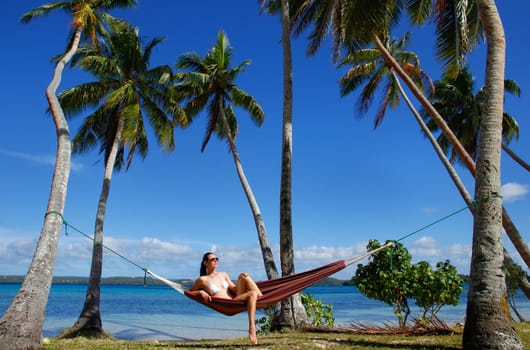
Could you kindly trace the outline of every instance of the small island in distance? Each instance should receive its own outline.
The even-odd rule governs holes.
[[[163,286],[163,283],[150,277],[145,278],[143,277],[129,277],[117,276],[115,277],[103,277],[101,281],[101,285],[146,285]],[[88,277],[68,276],[55,276],[53,279],[52,284],[88,284]],[[319,286],[330,286],[351,285],[350,280],[341,280],[333,278],[327,278],[314,285]],[[0,283],[22,283],[25,276],[21,275],[0,275]],[[185,289],[190,288],[194,281],[191,279],[174,279],[173,281],[182,285]]]

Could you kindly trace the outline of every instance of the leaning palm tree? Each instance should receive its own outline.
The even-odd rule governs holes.
[[[480,137],[479,136],[480,121],[486,112],[485,107],[487,100],[483,86],[475,95],[473,89],[473,78],[468,69],[464,68],[456,77],[446,76],[435,83],[436,91],[432,98],[434,107],[441,112],[467,152],[475,160],[477,156],[477,149]],[[515,225],[504,208],[502,208],[503,224],[504,229],[525,263],[530,267],[530,251]],[[507,145],[511,140],[518,137],[519,131],[517,121],[507,112],[503,111],[502,131],[503,149],[509,149]],[[438,136],[438,141],[453,162],[460,160],[457,153],[443,133]],[[511,80],[505,80],[504,85],[505,91],[519,96],[520,90],[516,82]],[[433,122],[428,113],[421,111],[432,131],[438,131],[437,124]],[[521,161],[517,156],[515,160],[520,164],[527,164]],[[521,288],[527,288],[523,284]]]
[[[475,161],[460,142],[455,134],[442,117],[426,97],[415,87],[413,82],[384,47],[378,44],[378,47],[387,60],[394,68],[399,76],[407,85],[416,98],[418,99],[427,113],[428,113],[452,146],[454,151],[473,177],[476,178],[477,172]],[[460,55],[453,59],[459,62],[451,65],[451,54],[455,56],[463,51],[468,50],[463,46],[459,49],[448,49],[453,45],[457,45],[461,41],[451,44],[451,31],[458,30],[459,26],[456,27],[447,25],[443,21],[447,13],[453,14],[464,9],[469,13],[479,12],[477,5],[478,1],[470,2],[463,1],[457,3],[444,3],[434,2],[433,7],[433,12],[437,15],[435,19],[438,29],[437,46],[448,47],[444,50],[437,52],[439,58],[445,62],[447,66],[460,66],[464,63]],[[502,225],[507,235],[526,264],[530,267],[530,251],[527,246],[517,228],[511,219],[504,207],[501,207]],[[450,21],[459,23],[467,17],[463,15],[457,16],[452,15],[457,18]],[[474,32],[481,30],[483,26],[476,23],[470,27],[477,28]],[[454,11],[440,11],[439,8],[446,6]],[[455,74],[453,70],[449,67],[446,74]],[[484,107],[488,107],[491,102],[489,97]],[[476,198],[478,201],[484,197]],[[459,25],[465,25],[464,22]]]
[[[103,229],[113,170],[128,169],[136,153],[145,158],[148,151],[148,141],[145,125],[145,118],[149,122],[159,143],[166,152],[174,149],[173,123],[177,122],[181,125],[186,119],[177,119],[183,115],[169,88],[171,84],[171,69],[168,65],[151,68],[149,64],[152,51],[163,39],[155,38],[143,47],[137,31],[129,23],[117,20],[109,22],[109,34],[102,48],[87,48],[80,53],[76,64],[98,79],[69,89],[60,94],[59,98],[66,114],[71,117],[90,107],[95,107],[95,111],[86,117],[73,141],[73,153],[82,153],[90,150],[99,144],[99,152],[103,154],[105,167],[102,188],[97,207],[91,268],[84,306],[75,324],[62,337],[72,337],[80,335],[100,336],[103,332],[100,311],[100,287],[103,259]],[[167,116],[172,114],[173,120]]]
[[[176,73],[177,82],[176,87],[178,95],[182,97],[185,104],[184,109],[189,117],[195,116],[206,108],[208,113],[208,120],[206,134],[201,147],[203,152],[213,133],[222,138],[226,138],[235,164],[237,173],[246,196],[253,215],[262,252],[263,260],[268,279],[278,278],[278,273],[268,239],[264,221],[259,206],[250,186],[243,169],[235,142],[238,130],[238,125],[234,111],[234,105],[246,110],[255,124],[259,126],[264,122],[264,112],[255,99],[235,84],[236,78],[250,62],[246,61],[235,67],[231,67],[232,49],[228,39],[222,30],[218,33],[216,44],[207,53],[204,58],[193,52],[182,54],[177,58],[176,67],[180,72]]]
[[[474,85],[474,80],[468,67],[464,67],[455,77],[446,75],[442,79],[435,82],[435,92],[432,98],[432,104],[439,111],[465,148],[472,158],[477,159],[478,133],[481,115],[485,113],[485,106],[487,99],[483,86],[475,94]],[[513,116],[504,110],[502,134],[503,141],[502,148],[520,165],[528,171],[530,166],[512,151],[508,146],[510,142],[519,137],[519,125]],[[446,153],[450,155],[452,161],[459,161],[458,156],[443,134],[439,134],[438,141]],[[518,96],[522,93],[516,81],[506,79],[504,83],[505,92]],[[439,131],[438,126],[430,118],[428,114],[423,113],[431,130],[435,132]]]
[[[357,50],[347,54],[341,61],[338,66],[353,65],[339,81],[342,97],[366,83],[358,99],[357,103],[359,115],[365,115],[379,87],[383,86],[384,90],[381,94],[383,98],[375,119],[375,129],[382,121],[388,106],[395,107],[399,101],[399,96],[403,98],[425,135],[429,140],[465,202],[473,215],[474,200],[462,182],[451,161],[446,157],[448,144],[442,134],[436,139],[432,132],[438,130],[435,123],[430,120],[427,124],[413,105],[392,69],[381,56],[380,50],[374,48]],[[469,99],[459,101],[445,107],[437,104],[446,99],[438,95],[447,96],[439,82],[435,82],[434,86],[428,77],[419,67],[419,60],[413,52],[403,51],[408,35],[407,33],[399,42],[393,40],[387,46],[388,51],[392,54],[415,82],[417,86],[423,89],[427,95],[432,95],[436,101],[433,105],[444,114],[451,112],[469,109]],[[526,295],[530,295],[530,284],[524,280],[520,280],[520,286]],[[522,239],[513,239],[513,242],[523,246],[522,252],[529,250]],[[456,89],[452,87],[446,87],[446,90],[454,93]],[[463,114],[469,117],[472,112],[468,110]],[[510,259],[508,253],[504,250],[505,259]],[[453,127],[458,126],[450,121],[447,123]],[[424,116],[429,117],[425,110],[421,111]],[[458,136],[459,132],[455,129]]]
[[[280,13],[282,29],[283,65],[283,104],[281,162],[280,195],[280,257],[282,276],[295,274],[294,257],[294,250],[292,220],[292,156],[293,146],[292,142],[293,118],[293,97],[292,88],[293,84],[292,73],[292,55],[290,31],[290,0],[258,0],[262,9],[271,14]],[[308,324],[308,318],[299,293],[281,301],[279,309],[275,310],[271,329],[297,328]]]
[[[131,7],[137,5],[135,0],[73,0],[45,4],[23,15],[19,20],[23,23],[27,23],[36,18],[48,15],[56,10],[64,10],[72,16],[73,29],[69,47],[61,58],[57,61],[52,79],[46,90],[46,96],[56,129],[57,137],[57,155],[48,204],[42,229],[32,262],[20,289],[0,321],[0,349],[41,349],[41,338],[44,315],[52,280],[58,241],[63,221],[63,215],[70,169],[71,145],[69,130],[62,108],[56,96],[56,92],[61,80],[64,69],[75,53],[84,34],[95,41],[95,36],[90,35],[98,30],[102,13],[118,7]]]
[[[360,47],[370,41],[374,43],[397,74],[402,79],[422,105],[432,116],[458,152],[459,156],[476,178],[475,199],[477,203],[473,228],[473,247],[471,267],[471,285],[468,303],[464,342],[464,347],[475,348],[502,348],[507,342],[516,349],[522,348],[521,342],[509,321],[509,316],[501,306],[506,294],[502,268],[503,252],[500,227],[507,219],[500,199],[495,197],[500,195],[500,157],[495,145],[501,145],[502,113],[502,87],[504,79],[505,49],[504,31],[494,0],[456,1],[452,2],[412,0],[407,5],[416,4],[424,19],[437,12],[436,23],[440,24],[447,13],[456,13],[455,26],[438,25],[437,44],[453,48],[451,56],[459,62],[472,47],[464,45],[463,35],[460,40],[448,42],[455,34],[451,29],[470,28],[467,14],[477,14],[483,29],[488,46],[485,90],[488,96],[486,114],[482,122],[477,166],[440,115],[416,86],[406,72],[386,49],[381,39],[389,30],[390,25],[397,22],[398,16],[403,7],[403,2],[343,0],[305,0],[300,7],[300,12],[296,17],[301,30],[313,23],[318,23],[309,39],[319,44],[330,28],[339,39],[337,43]],[[444,61],[446,69],[451,61]],[[464,30],[459,33],[470,33]]]
[[[464,67],[455,77],[447,76],[435,82],[435,92],[432,97],[432,104],[443,116],[473,159],[476,159],[479,136],[480,119],[485,112],[484,107],[487,100],[482,87],[475,95],[473,78],[468,68]],[[509,113],[503,111],[503,120],[502,137],[503,141],[502,148],[513,154],[512,158],[523,167],[528,165],[510,150],[507,144],[519,135],[519,129],[517,121]],[[528,265],[530,261],[530,252],[527,245],[520,235],[503,207],[503,225],[512,242],[516,247],[523,259]],[[449,155],[452,162],[459,161],[458,155],[442,133],[438,137],[438,141],[445,153]],[[506,92],[520,96],[520,89],[514,80],[505,80],[504,84]],[[430,130],[434,132],[439,131],[437,125],[430,119],[430,115],[422,111],[424,117]],[[521,280],[521,287],[526,294],[530,295],[528,281]]]

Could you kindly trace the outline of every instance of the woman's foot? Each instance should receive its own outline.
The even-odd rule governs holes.
[[[255,327],[251,327],[250,329],[249,327],[249,338],[251,342],[253,345],[257,345],[258,341],[257,338],[256,331]]]

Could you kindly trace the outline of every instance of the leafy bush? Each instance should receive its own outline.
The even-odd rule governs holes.
[[[316,299],[308,293],[301,293],[301,299],[311,324],[318,327],[324,325],[328,327],[334,327],[333,305],[325,304],[319,299]],[[274,307],[269,307],[264,309],[265,314],[266,315],[256,320],[256,325],[260,328],[257,330],[261,333],[266,333],[270,332],[272,325],[272,321],[274,314]]]
[[[380,251],[370,257],[368,265],[359,264],[356,273],[352,280],[362,294],[370,298],[382,301],[391,306],[394,313],[398,318],[399,326],[404,327],[410,314],[409,299],[415,299],[417,305],[423,308],[423,313],[420,317],[420,321],[424,323],[431,323],[438,321],[437,314],[444,305],[457,305],[463,290],[463,279],[457,274],[457,270],[448,260],[436,263],[437,270],[433,271],[428,262],[423,261],[416,264],[411,264],[411,257],[405,246],[396,242],[392,248]],[[376,240],[370,240],[367,246],[367,250],[378,249],[382,245]]]
[[[370,298],[382,301],[391,306],[395,315],[397,316],[400,327],[404,327],[410,312],[410,308],[408,304],[408,298],[413,296],[413,289],[411,283],[411,256],[401,243],[395,243],[394,248],[381,250],[370,257],[370,261],[367,265],[359,264],[355,275],[352,279],[352,281],[362,294]],[[376,240],[370,240],[367,246],[368,251],[381,247],[381,244]]]
[[[301,294],[301,299],[307,314],[313,326],[320,326],[324,325],[328,327],[334,327],[333,305],[325,304],[320,299],[316,299],[309,294]]]

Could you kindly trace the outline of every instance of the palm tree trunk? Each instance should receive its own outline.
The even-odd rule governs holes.
[[[282,155],[280,195],[280,255],[282,276],[287,276],[295,273],[292,222],[292,147],[292,59],[289,22],[289,0],[281,0],[282,41],[283,51],[283,66],[284,70],[283,79],[284,86],[283,107]],[[308,324],[308,318],[299,293],[283,300],[278,314],[273,318],[272,325],[272,330],[278,330],[284,328],[296,328],[304,326]]]
[[[502,143],[502,149],[515,161],[525,169],[528,171],[530,171],[530,165],[527,163],[511,150],[506,144]]]
[[[235,164],[238,175],[252,212],[254,219],[262,252],[263,260],[268,279],[278,278],[278,273],[268,239],[264,221],[258,204],[246,177],[238,153],[224,110],[224,106],[221,99],[219,102],[219,109],[221,113],[222,122],[225,129],[227,138]]]
[[[509,308],[503,270],[502,217],[502,201],[499,197],[477,202],[475,209],[473,232],[473,244],[471,261],[469,289],[463,338],[463,349],[523,349],[523,345],[512,324]],[[501,195],[500,168],[500,157],[502,137],[502,125],[504,86],[505,44],[504,32],[494,0],[477,0],[480,18],[486,34],[487,48],[487,56],[485,90],[487,95],[486,112],[482,117],[479,131],[481,136],[479,141],[476,174],[475,198],[481,199]]]
[[[56,160],[46,214],[32,262],[20,289],[0,321],[0,350],[37,349],[42,349],[41,338],[45,311],[52,282],[54,266],[59,238],[63,222],[63,215],[70,171],[71,147],[69,128],[62,109],[56,95],[56,91],[61,81],[63,70],[77,50],[80,40],[82,28],[78,28],[75,33],[74,39],[70,48],[65,55],[56,65],[52,79],[46,90],[46,95],[56,129],[57,141],[58,142]]]
[[[95,223],[95,231],[93,239],[93,248],[91,268],[84,305],[79,317],[69,333],[62,336],[67,337],[85,336],[96,337],[103,336],[104,334],[101,318],[100,305],[100,287],[102,274],[103,256],[103,243],[104,229],[103,231],[107,203],[110,192],[111,181],[118,151],[121,141],[121,135],[123,127],[123,119],[119,118],[116,134],[107,160],[104,172],[104,177],[98,205]]]
[[[458,155],[463,161],[473,177],[477,176],[476,175],[475,163],[461,144],[447,124],[428,100],[418,88],[406,73],[386,49],[378,37],[374,37],[374,41],[377,47],[383,55],[385,60],[394,70],[405,83],[410,90],[428,112],[450,142]],[[503,206],[502,211],[503,220],[502,224],[508,236],[512,242],[528,268],[530,268],[530,250],[522,238],[517,228],[510,218]]]

